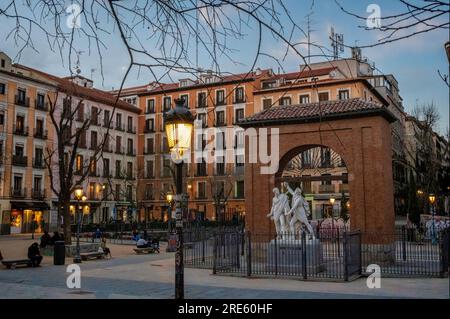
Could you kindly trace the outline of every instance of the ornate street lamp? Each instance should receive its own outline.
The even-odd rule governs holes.
[[[435,209],[434,205],[436,200],[436,196],[433,194],[429,194],[428,198],[429,200],[430,206],[430,210],[432,217],[432,235],[431,240],[432,238],[432,244],[436,244],[437,238],[436,239],[435,222]]]
[[[188,149],[189,151],[191,144],[191,138],[193,127],[194,117],[186,106],[183,99],[176,99],[174,108],[164,114],[164,123],[169,149],[172,154],[172,158],[176,165],[176,231],[178,243],[175,255],[175,299],[184,299],[184,277],[183,244],[183,225],[181,204],[183,191],[182,169],[183,167],[183,156]]]
[[[78,186],[74,191],[74,196],[77,201],[77,204],[75,210],[75,217],[77,224],[77,235],[76,250],[76,254],[73,260],[74,263],[81,263],[80,248],[80,229],[81,225],[80,218],[80,214],[82,217],[82,212],[81,214],[79,213],[80,207],[80,201],[82,200],[86,201],[86,196],[84,196],[84,192],[82,187]]]

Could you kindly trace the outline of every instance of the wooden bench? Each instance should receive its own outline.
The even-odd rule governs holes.
[[[86,261],[90,259],[101,259],[105,258],[105,253],[103,252],[89,252],[85,253],[80,253],[80,256],[82,260]]]
[[[32,263],[30,259],[23,259],[21,260],[2,260],[2,264],[8,269],[14,269],[18,266],[24,266],[31,267],[32,265]]]
[[[153,253],[155,252],[155,249],[152,247],[148,247],[144,248],[135,248],[133,249],[137,254],[141,254],[148,253],[146,254]]]

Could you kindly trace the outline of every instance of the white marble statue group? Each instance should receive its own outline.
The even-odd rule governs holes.
[[[289,199],[286,193],[282,193],[276,186],[273,190],[274,195],[270,212],[267,216],[274,220],[277,235],[277,239],[295,238],[296,230],[296,223],[299,222],[305,226],[309,234],[310,238],[315,239],[314,232],[307,218],[310,213],[309,205],[305,198],[302,195],[301,189],[297,187],[294,191],[291,189],[288,183],[283,183],[285,187],[292,196],[292,205],[289,204]]]

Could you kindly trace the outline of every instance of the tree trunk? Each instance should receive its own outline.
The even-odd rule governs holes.
[[[62,208],[63,217],[64,221],[63,228],[65,244],[68,245],[72,244],[71,239],[72,236],[71,231],[71,225],[70,206],[70,198],[63,201]]]

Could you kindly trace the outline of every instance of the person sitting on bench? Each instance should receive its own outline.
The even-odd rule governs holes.
[[[28,257],[31,261],[33,267],[38,267],[40,264],[43,258],[40,253],[39,246],[37,242],[34,242],[28,249]]]
[[[41,248],[45,248],[46,246],[50,244],[51,240],[51,236],[49,235],[48,231],[44,231],[44,234],[41,236],[40,241],[40,246]]]
[[[151,243],[151,247],[153,247],[155,251],[157,251],[159,254],[159,240],[157,238],[153,238],[155,239],[152,239]]]
[[[112,258],[111,252],[109,248],[106,245],[106,239],[103,235],[101,243],[101,247],[106,257],[107,256],[109,255]]]
[[[136,247],[137,245],[137,248],[148,248],[149,246],[148,242],[145,239],[141,238],[137,241]]]

